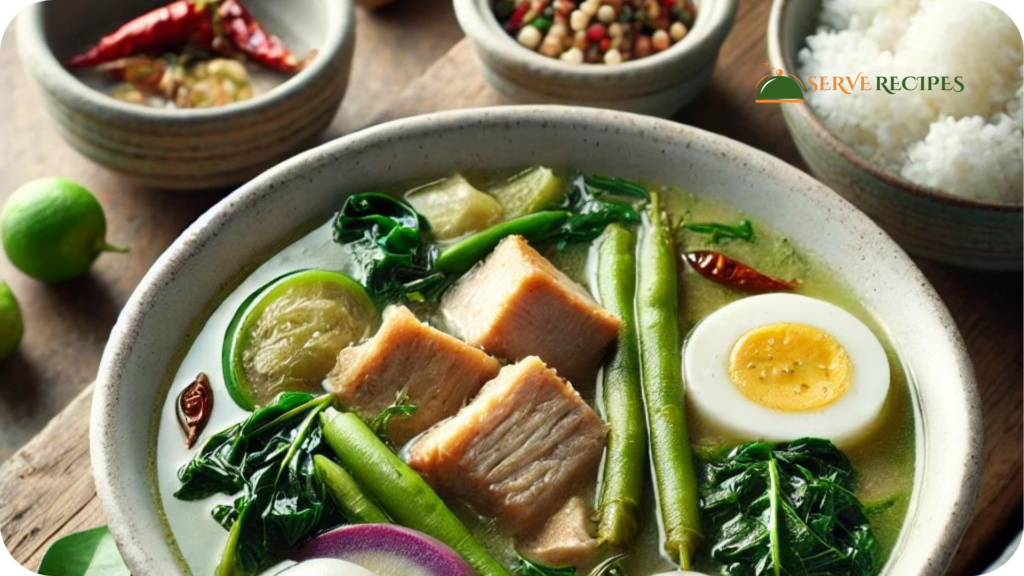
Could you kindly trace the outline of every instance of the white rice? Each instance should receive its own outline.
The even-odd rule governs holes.
[[[805,98],[830,129],[866,159],[913,182],[941,189],[959,196],[1020,205],[1024,196],[1024,152],[1022,124],[1022,88],[1024,57],[1021,35],[1010,18],[992,5],[974,0],[824,0],[819,31],[807,39],[808,47],[799,52],[800,78],[867,75],[871,78],[872,91],[818,91],[806,93]],[[876,76],[960,76],[964,91],[896,91],[893,95],[877,89]]]

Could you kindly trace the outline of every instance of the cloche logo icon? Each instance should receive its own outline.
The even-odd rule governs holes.
[[[760,79],[756,86],[756,103],[804,103],[803,96],[802,82],[795,76],[785,74],[783,69],[775,69],[775,75],[767,75]]]

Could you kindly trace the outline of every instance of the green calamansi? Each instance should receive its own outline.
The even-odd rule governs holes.
[[[0,281],[0,360],[8,357],[14,353],[21,341],[24,330],[21,312],[18,303],[6,282]]]
[[[36,279],[46,282],[63,282],[83,275],[102,251],[123,252],[127,249],[109,245],[106,240],[106,220],[101,206],[92,194],[80,185],[64,178],[44,178],[28,182],[13,193],[0,212],[0,225],[4,248],[9,259],[19,270]]]

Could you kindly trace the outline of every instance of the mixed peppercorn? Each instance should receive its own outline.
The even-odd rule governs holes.
[[[495,14],[501,26],[523,46],[549,57],[572,63],[593,63],[616,64],[645,57],[665,50],[686,37],[696,18],[696,7],[693,0],[584,0],[580,2],[569,0],[497,0],[494,5]]]

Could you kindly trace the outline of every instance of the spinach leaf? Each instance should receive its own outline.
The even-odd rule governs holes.
[[[703,511],[709,526],[712,559],[719,563],[723,572],[731,576],[791,575],[810,576],[872,575],[876,573],[875,553],[878,545],[872,533],[864,508],[853,493],[858,477],[848,459],[828,440],[806,438],[783,444],[751,443],[739,446],[720,460],[709,463],[703,494]]]
[[[331,453],[323,441],[318,415],[332,403],[331,395],[317,397],[304,393],[283,393],[274,404],[258,410],[247,419],[210,438],[196,457],[178,472],[182,487],[174,494],[179,499],[191,501],[204,499],[218,493],[230,495],[242,493],[231,505],[220,505],[212,511],[213,519],[231,533],[218,576],[254,574],[291,552],[296,546],[329,527],[340,524],[342,519],[315,473],[313,455]]]
[[[334,220],[334,241],[346,247],[360,267],[361,282],[378,302],[426,299],[443,283],[443,275],[433,270],[433,261],[436,255],[436,247],[429,242],[430,224],[412,206],[402,199],[379,192],[368,192],[349,196]]]
[[[683,228],[692,232],[711,235],[710,241],[716,244],[723,240],[729,240],[736,239],[748,242],[755,242],[756,236],[751,221],[745,219],[735,225],[731,225],[715,222],[693,223],[684,224]]]
[[[113,539],[106,526],[66,535],[55,542],[45,552],[37,571],[41,576],[131,576],[124,563]]]

